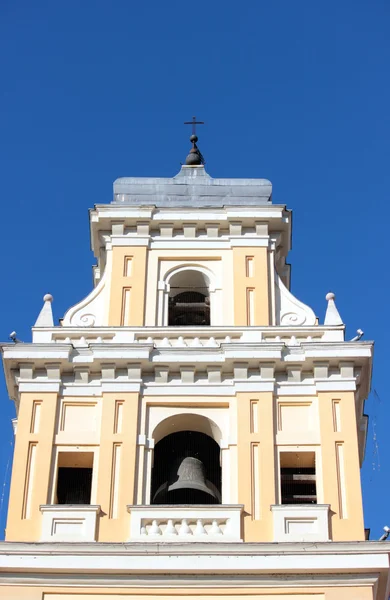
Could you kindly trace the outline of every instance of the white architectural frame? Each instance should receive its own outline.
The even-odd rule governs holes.
[[[210,326],[221,325],[220,320],[220,313],[217,309],[222,300],[222,288],[220,282],[217,283],[217,276],[210,268],[206,267],[199,262],[189,259],[188,261],[184,261],[178,266],[172,268],[166,272],[162,280],[158,284],[157,315],[158,325],[163,326],[168,326],[168,308],[169,302],[170,282],[172,278],[180,273],[187,271],[197,271],[203,275],[208,282],[208,286],[210,301]]]
[[[57,506],[68,506],[55,503],[55,499],[57,486],[58,472],[58,462],[60,453],[88,453],[93,454],[92,469],[91,496],[90,505],[96,505],[97,492],[98,470],[99,453],[100,447],[98,446],[82,446],[84,445],[74,446],[69,445],[65,446],[56,446],[55,451],[55,457],[52,462],[53,466],[53,470],[51,476],[51,488],[49,488],[50,505]]]
[[[230,457],[231,450],[228,442],[231,425],[229,407],[224,405],[219,408],[215,407],[210,408],[190,406],[177,406],[161,405],[157,407],[151,405],[146,408],[148,414],[146,436],[141,436],[147,439],[146,457],[142,459],[144,453],[140,452],[138,458],[141,470],[144,464],[144,473],[142,479],[142,497],[146,505],[151,505],[151,477],[154,454],[154,447],[156,443],[171,433],[184,430],[185,417],[193,416],[202,418],[210,424],[210,431],[203,430],[199,424],[195,424],[195,430],[204,433],[216,441],[220,447],[221,475],[221,487],[222,505],[230,504],[232,500],[231,495],[231,490],[234,486],[234,482],[238,482],[237,469],[232,468],[237,462]],[[173,418],[179,424],[174,428],[161,435],[159,429],[164,422],[166,426]],[[158,407],[164,414],[164,418],[155,418],[149,413]]]
[[[315,459],[316,487],[317,504],[323,504],[324,500],[323,495],[323,483],[322,460],[321,447],[314,445],[306,445],[302,444],[300,445],[281,445],[277,446],[277,505],[285,506],[281,504],[281,484],[280,461],[280,455],[282,452],[291,453],[297,452],[298,453],[305,453],[309,452],[314,453]]]

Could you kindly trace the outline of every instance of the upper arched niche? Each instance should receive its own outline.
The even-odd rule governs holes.
[[[184,267],[171,274],[167,280],[169,283],[168,325],[175,326],[205,326],[210,325],[210,280],[204,271],[193,267]]]
[[[155,445],[162,439],[170,434],[182,431],[191,431],[203,433],[211,438],[220,445],[222,437],[222,433],[218,425],[210,419],[201,415],[191,413],[189,414],[183,413],[181,414],[173,415],[160,422],[155,428],[152,435]]]

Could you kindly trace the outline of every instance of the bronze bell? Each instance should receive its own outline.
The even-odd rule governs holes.
[[[218,503],[220,500],[218,491],[212,483],[206,479],[206,470],[202,461],[194,457],[186,457],[182,459],[178,468],[173,469],[169,481],[159,487],[154,496],[153,501],[159,503],[163,501],[167,503],[210,504]],[[187,499],[183,501],[183,493]],[[176,497],[179,502],[174,502]],[[207,497],[202,497],[204,493]]]
[[[193,489],[201,491],[215,497],[215,493],[207,486],[205,468],[203,464],[199,459],[192,457],[185,457],[182,461],[177,471],[177,475],[179,476],[178,480],[168,486],[168,492],[179,489]]]

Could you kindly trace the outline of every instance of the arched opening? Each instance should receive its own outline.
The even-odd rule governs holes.
[[[207,276],[200,271],[193,269],[185,269],[173,275],[169,281],[170,289],[169,294],[168,317],[168,325],[173,326],[206,326],[210,325],[210,307],[209,280]]]
[[[210,437],[202,432],[188,430],[175,432],[164,437],[156,444],[154,452],[154,464],[152,472],[151,499],[151,504],[169,504],[173,505],[204,504],[221,504],[221,480],[220,449],[218,444]]]

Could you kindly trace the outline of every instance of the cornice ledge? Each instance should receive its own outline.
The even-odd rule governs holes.
[[[373,354],[374,342],[324,342],[314,343],[302,342],[301,346],[303,349],[307,357],[322,357],[326,358],[334,356],[338,358],[342,360],[346,358],[372,358]]]
[[[110,573],[105,576],[90,574],[86,575],[74,573],[73,575],[57,573],[41,573],[37,570],[31,573],[19,573],[13,572],[0,575],[0,585],[12,585],[34,587],[55,586],[68,587],[81,586],[119,588],[127,587],[132,588],[144,587],[149,589],[158,588],[171,588],[176,587],[192,589],[201,585],[208,588],[240,588],[244,586],[250,588],[272,588],[279,589],[295,587],[308,587],[312,590],[317,587],[335,587],[366,586],[374,588],[378,583],[380,573],[339,573],[326,574],[314,573],[308,574],[304,573],[286,574],[282,577],[278,574],[261,574],[247,575],[226,573],[226,574],[172,574],[142,574],[142,576],[133,573],[121,574]]]
[[[3,348],[4,360],[16,359],[21,360],[32,360],[36,358],[44,358],[48,361],[55,359],[64,359],[69,360],[74,347],[70,344],[55,344],[53,342],[41,344],[31,343],[14,344],[10,347]],[[44,356],[39,356],[42,352]]]
[[[5,555],[90,555],[149,555],[154,552],[158,554],[179,556],[184,555],[233,555],[256,556],[289,554],[294,555],[357,555],[371,555],[376,554],[390,556],[390,548],[388,543],[378,541],[328,542],[232,542],[222,545],[213,542],[189,544],[179,542],[169,543],[151,543],[147,545],[141,542],[120,542],[116,543],[106,542],[76,543],[22,542],[4,542],[0,543],[0,556]]]

